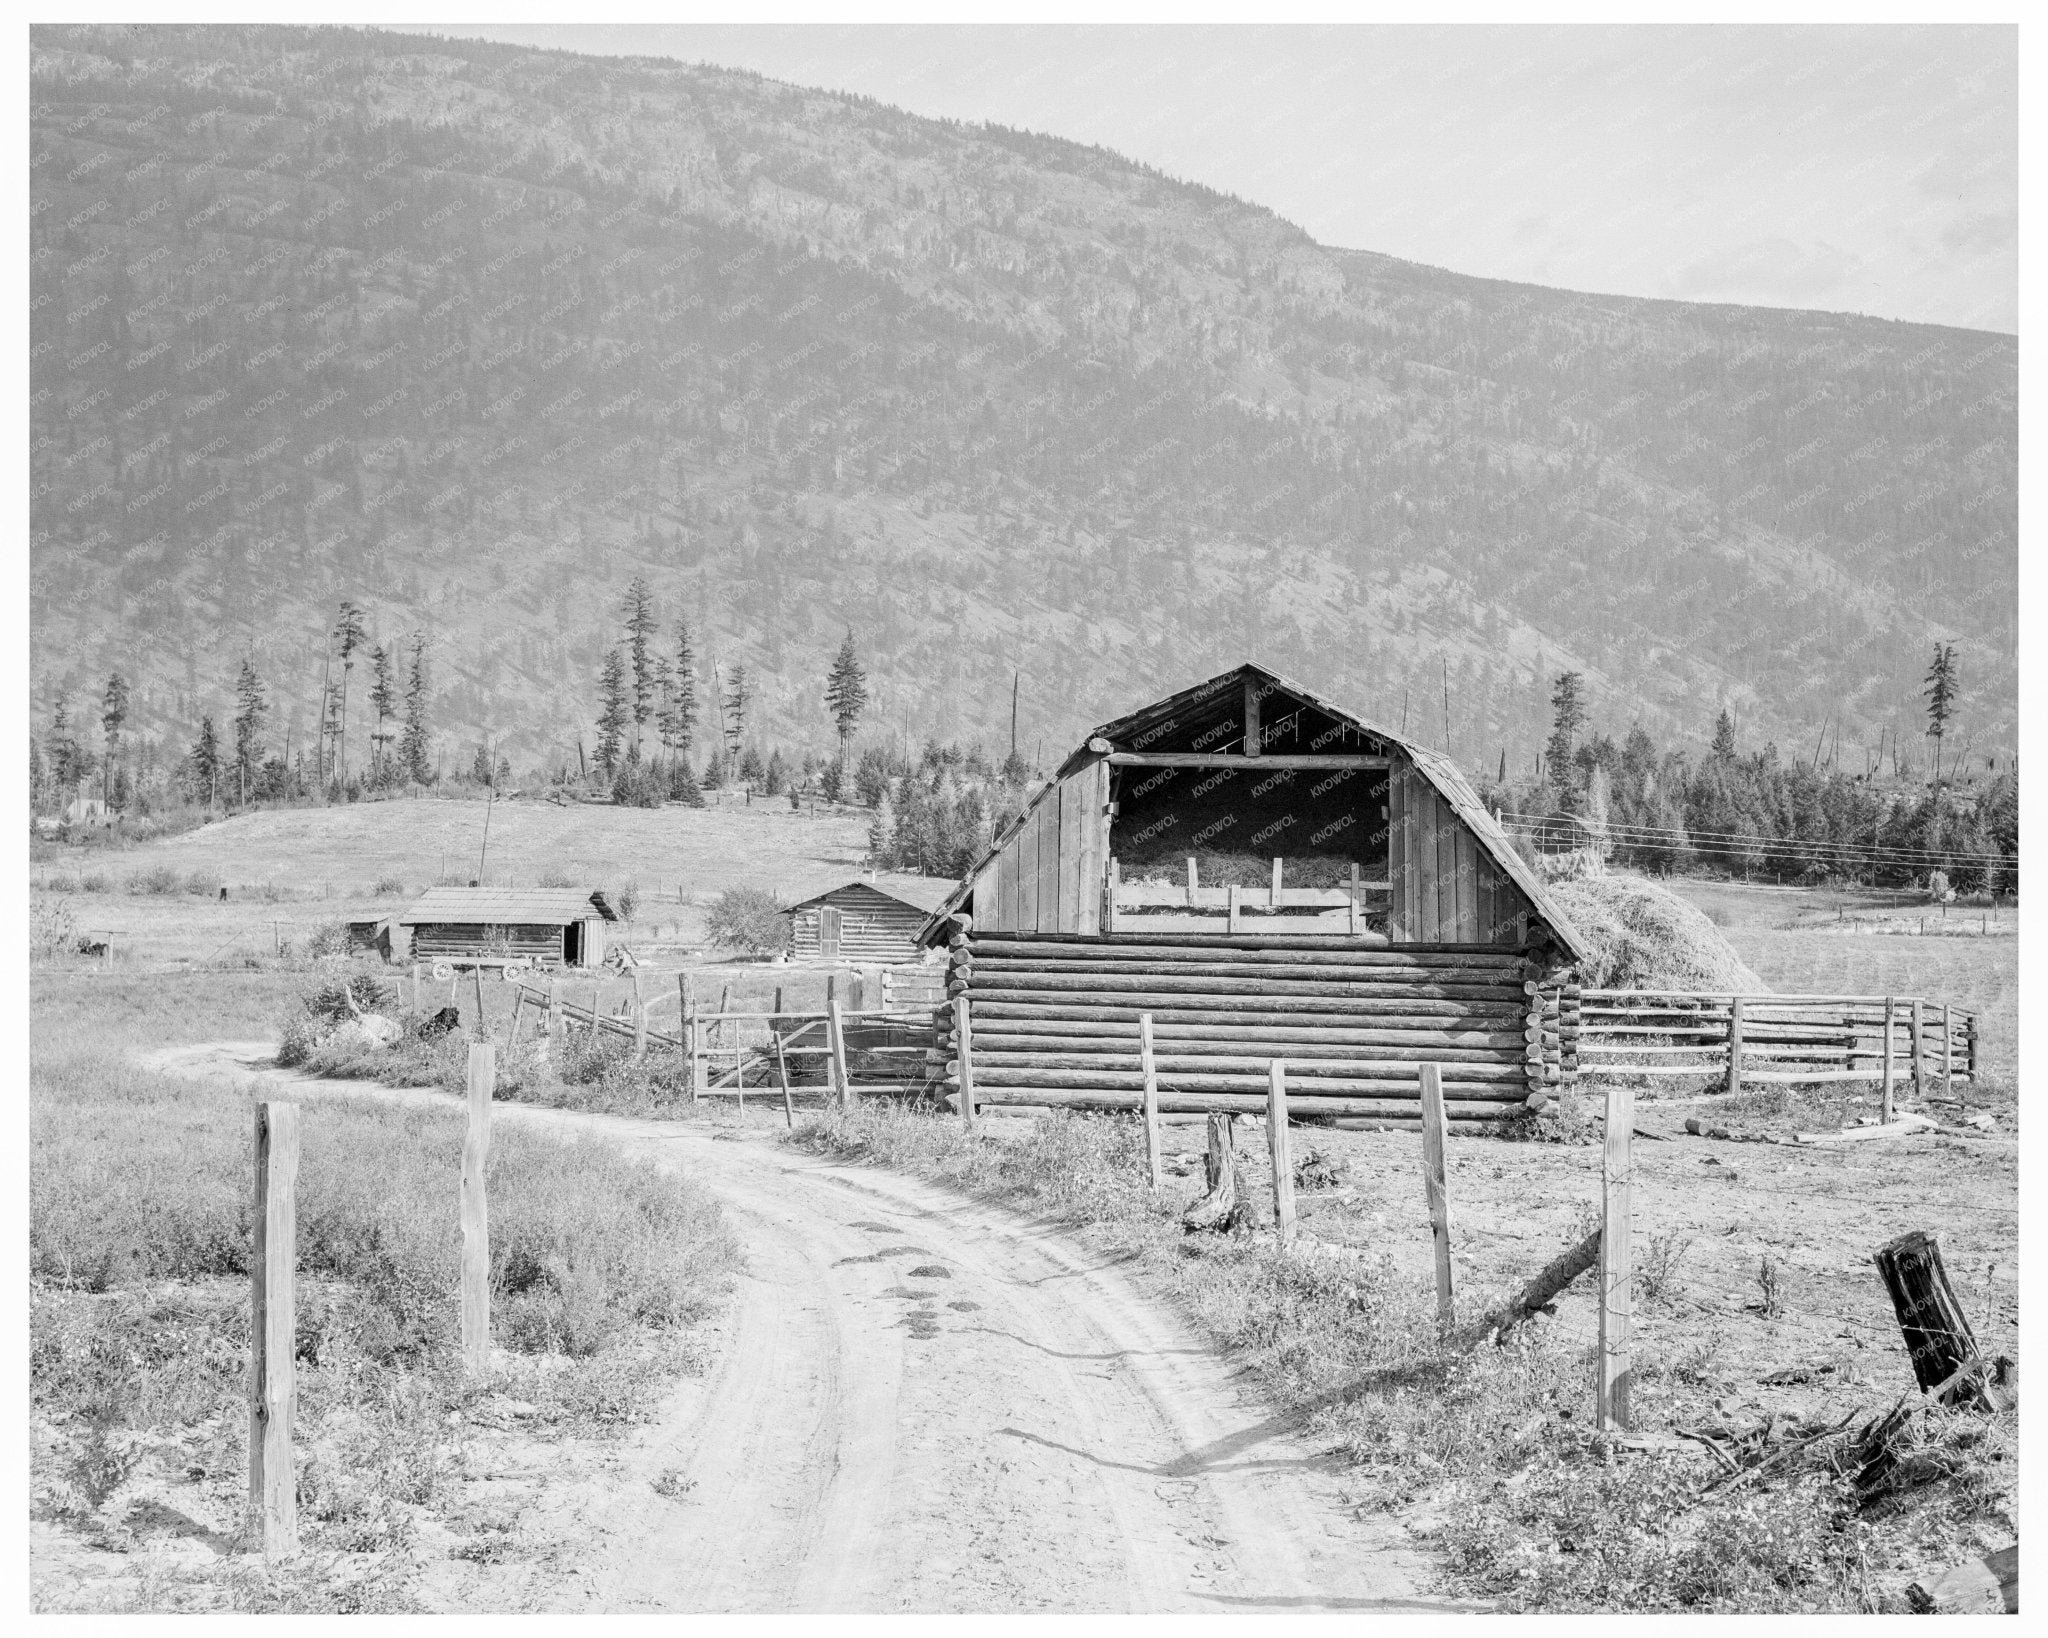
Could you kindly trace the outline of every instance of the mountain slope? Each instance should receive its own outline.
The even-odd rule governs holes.
[[[880,728],[1000,740],[1018,667],[1027,753],[1179,683],[1253,657],[1441,741],[1477,765],[1534,736],[1552,670],[1586,669],[1597,720],[1697,736],[1726,703],[1750,737],[1805,742],[1838,711],[1849,748],[1916,720],[1917,679],[1937,638],[1963,647],[1966,730],[1984,751],[2012,747],[2016,701],[2016,340],[1834,315],[1601,298],[1479,280],[1315,243],[1271,213],[1059,139],[933,121],[732,71],[353,30],[40,28],[32,41],[32,664],[40,704],[131,667],[142,729],[183,739],[251,652],[302,735],[318,703],[322,629],[341,596],[365,603],[380,634],[433,633],[440,735],[451,750],[488,732],[528,760],[574,755],[625,580],[647,572],[666,611],[701,625],[699,654],[755,676],[759,733],[823,746],[822,674],[846,625],[872,660]]]

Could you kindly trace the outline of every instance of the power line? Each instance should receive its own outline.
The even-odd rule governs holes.
[[[1962,849],[1942,850],[1889,847],[1878,844],[1808,838],[1691,830],[1611,822],[1603,828],[1611,840],[1626,845],[1685,851],[1702,847],[1710,851],[1757,852],[1813,862],[1839,861],[1929,868],[1994,859],[2001,867],[2018,868],[2018,854],[1974,854]],[[1502,813],[1501,822],[1542,830],[1561,825],[1590,831],[1594,828],[1580,816],[1561,814],[1537,815]]]

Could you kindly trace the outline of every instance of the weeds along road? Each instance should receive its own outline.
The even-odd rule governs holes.
[[[1387,1522],[1356,1519],[1342,1501],[1342,1470],[1255,1403],[1235,1372],[1119,1267],[1053,1227],[903,1175],[822,1160],[769,1140],[711,1128],[500,1103],[496,1120],[572,1135],[601,1135],[693,1178],[720,1196],[747,1255],[716,1362],[676,1391],[657,1425],[634,1442],[615,1492],[558,1520],[589,1573],[557,1598],[556,1608],[697,1611],[1230,1610],[1456,1608],[1418,1595],[1422,1564]],[[327,1082],[271,1067],[268,1043],[216,1043],[154,1053],[151,1064],[175,1074],[256,1078],[296,1094],[457,1105],[444,1093]]]

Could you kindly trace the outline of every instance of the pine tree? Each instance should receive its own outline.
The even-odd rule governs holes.
[[[857,656],[852,631],[848,628],[845,639],[832,664],[826,683],[824,699],[833,720],[840,744],[840,763],[844,766],[850,740],[869,702],[865,674]]]
[[[596,757],[599,768],[608,781],[612,777],[620,761],[626,731],[631,722],[628,678],[625,657],[616,645],[607,651],[599,681],[600,703]]]
[[[698,706],[694,659],[690,630],[686,621],[679,620],[675,654],[669,674],[669,688],[661,726],[664,744],[686,758],[693,747]]]
[[[736,663],[733,669],[731,683],[724,696],[726,755],[729,781],[736,769],[740,747],[744,734],[746,711],[752,697],[750,681],[743,664]]]
[[[79,751],[69,726],[67,702],[60,697],[54,708],[51,727],[47,739],[50,778],[56,795],[62,802],[68,802],[74,793],[73,787],[79,775],[78,769]]]
[[[129,713],[130,696],[127,681],[117,671],[110,674],[103,694],[102,707],[102,724],[105,737],[105,758],[103,778],[103,803],[110,811],[116,806],[114,775],[119,753],[122,731]]]
[[[1545,751],[1552,784],[1560,799],[1568,804],[1574,792],[1576,774],[1573,758],[1577,737],[1585,721],[1585,709],[1582,696],[1583,678],[1578,672],[1566,672],[1556,677],[1551,698],[1553,726]]]
[[[194,796],[203,796],[210,809],[217,804],[220,754],[217,732],[211,715],[202,716],[199,736],[188,756],[189,777]]]
[[[1932,666],[1925,679],[1924,695],[1928,703],[1928,733],[1934,740],[1935,787],[1939,787],[1943,740],[1947,726],[1953,715],[1959,684],[1955,645],[1936,643]]]
[[[404,725],[400,743],[400,757],[403,770],[409,781],[425,786],[432,781],[430,731],[428,721],[428,701],[429,681],[426,657],[427,642],[423,634],[416,632],[411,639],[409,673],[404,698]]]
[[[667,792],[669,801],[693,807],[704,807],[702,793],[687,757],[679,755],[669,761]]]
[[[259,777],[262,762],[261,722],[268,709],[262,684],[251,662],[246,658],[241,665],[236,687],[235,750],[240,800],[245,806],[249,799],[251,780]]]
[[[390,735],[386,724],[396,714],[398,699],[390,655],[380,643],[371,649],[371,681],[370,702],[376,716],[376,726],[373,732],[373,772],[381,779]]]
[[[655,679],[651,643],[658,626],[654,613],[652,594],[644,578],[636,577],[629,586],[621,605],[630,659],[631,695],[632,759],[638,761],[641,750],[641,731],[652,712]]]
[[[1730,760],[1734,758],[1737,752],[1735,723],[1730,713],[1724,708],[1718,716],[1710,747],[1710,753],[1715,759]]]
[[[335,741],[337,750],[337,782],[345,793],[347,785],[346,760],[347,699],[349,675],[353,664],[352,654],[363,644],[364,628],[361,612],[351,601],[342,600],[333,634],[337,643],[342,666],[342,677],[338,700]]]

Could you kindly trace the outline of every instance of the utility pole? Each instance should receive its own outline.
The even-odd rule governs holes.
[[[1021,671],[1017,670],[1013,672],[1013,692],[1010,734],[1010,750],[1013,761],[1017,752],[1018,706]]]

